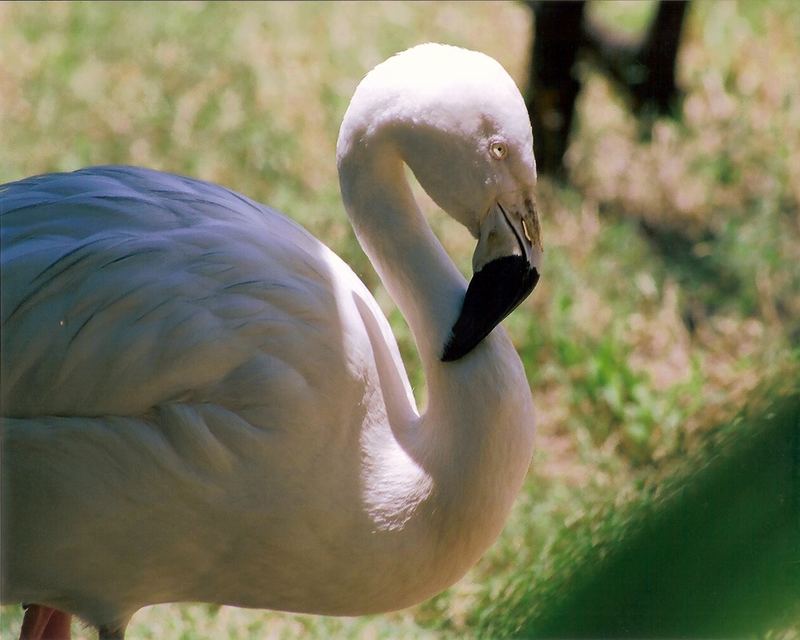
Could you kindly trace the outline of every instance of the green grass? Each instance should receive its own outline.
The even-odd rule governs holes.
[[[541,181],[539,197],[546,251],[542,281],[534,294],[506,322],[524,361],[539,412],[539,446],[526,484],[502,537],[464,580],[440,596],[405,612],[357,619],[339,619],[193,605],[148,607],[133,618],[129,638],[400,637],[488,637],[484,619],[508,629],[503,606],[513,585],[568,573],[585,527],[601,526],[610,507],[632,503],[691,456],[759,389],[776,379],[797,379],[800,366],[800,118],[800,10],[789,1],[693,3],[679,60],[679,81],[686,93],[681,120],[659,120],[645,137],[606,81],[587,66],[579,69],[586,86],[579,100],[577,125],[568,156],[572,187]],[[33,174],[105,163],[138,164],[219,182],[288,213],[334,249],[362,276],[389,315],[418,398],[425,400],[424,382],[411,336],[354,239],[339,199],[334,154],[339,121],[359,77],[388,54],[431,39],[482,50],[498,59],[522,85],[527,69],[532,17],[522,3],[413,3],[135,4],[0,3],[0,183]],[[465,273],[473,249],[470,236],[423,198],[435,231]],[[615,3],[593,7],[600,19],[634,33],[646,23],[653,5]],[[760,633],[769,638],[800,638],[800,621],[784,620]],[[14,637],[21,618],[17,607],[1,609],[0,636]],[[75,638],[94,637],[76,623]]]

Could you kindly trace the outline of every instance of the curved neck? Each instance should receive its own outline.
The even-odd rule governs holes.
[[[462,360],[445,363],[440,361],[441,351],[463,303],[467,283],[438,242],[415,202],[404,173],[404,161],[390,139],[378,140],[353,135],[340,146],[339,167],[342,196],[358,239],[411,328],[425,370],[429,400],[425,415],[409,424],[390,424],[395,443],[405,451],[401,457],[411,462],[405,469],[416,469],[425,476],[419,483],[433,482],[433,502],[427,506],[429,518],[416,519],[425,523],[415,545],[435,540],[435,556],[451,565],[442,571],[453,580],[462,575],[498,535],[526,473],[532,452],[533,416],[530,392],[521,362],[505,332],[498,328]],[[378,473],[379,495],[390,495],[389,480]],[[408,487],[401,483],[397,491],[404,494]],[[412,519],[404,530],[413,532]],[[436,527],[436,535],[430,535],[430,526]]]
[[[431,363],[437,362],[459,312],[466,289],[466,281],[444,251],[418,207],[404,174],[404,163],[396,148],[387,140],[371,140],[369,144],[350,147],[349,153],[340,159],[339,168],[342,196],[357,237],[390,294],[408,322],[427,373]]]
[[[409,325],[417,346],[424,369],[428,388],[429,405],[421,421],[436,426],[435,444],[444,449],[477,432],[482,443],[485,431],[503,432],[498,416],[490,413],[501,405],[504,410],[530,410],[530,393],[520,360],[504,330],[499,327],[463,359],[446,363],[439,361],[443,348],[461,308],[468,284],[437,240],[416,203],[405,175],[403,159],[390,135],[360,131],[350,133],[340,145],[339,172],[342,197],[359,241]]]

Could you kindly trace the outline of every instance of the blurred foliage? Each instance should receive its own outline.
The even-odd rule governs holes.
[[[534,294],[505,323],[522,356],[538,408],[538,448],[529,478],[503,535],[475,569],[456,586],[424,604],[400,613],[357,619],[336,619],[194,605],[150,607],[133,618],[129,638],[415,637],[470,636],[480,615],[522,572],[545,579],[561,569],[566,548],[578,543],[576,522],[600,522],[604,508],[642,491],[644,479],[664,477],[685,455],[692,455],[766,380],[797,379],[800,366],[800,104],[800,10],[792,0],[765,2],[693,2],[678,63],[685,99],[682,120],[656,120],[646,137],[611,86],[587,67],[568,161],[572,187],[540,181],[539,200],[546,251],[542,280]],[[520,84],[527,75],[531,14],[520,4],[475,2],[181,3],[1,3],[0,12],[0,183],[33,174],[107,163],[138,164],[218,182],[283,211],[306,226],[345,259],[366,282],[390,318],[418,398],[424,403],[425,386],[411,335],[354,239],[339,199],[334,154],[339,122],[355,85],[367,70],[394,52],[431,39],[481,50],[497,58]],[[423,210],[459,268],[468,272],[473,242],[467,232],[445,217],[417,188]],[[648,21],[651,3],[596,3],[590,10],[633,33]],[[0,635],[11,638],[21,619],[18,608],[3,608]],[[768,638],[798,638],[800,622],[764,631]],[[93,637],[76,622],[75,638]]]
[[[800,437],[800,388],[797,381],[784,380],[755,397],[740,415],[718,429],[695,454],[677,461],[668,478],[652,477],[633,492],[582,516],[559,534],[562,548],[554,554],[555,564],[519,567],[507,582],[501,595],[474,607],[471,623],[483,638],[598,637],[621,638],[752,637],[773,626],[790,626],[800,613]]]

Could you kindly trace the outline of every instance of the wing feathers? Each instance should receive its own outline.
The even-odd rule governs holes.
[[[155,406],[189,397],[196,401],[231,402],[240,406],[259,406],[274,392],[299,393],[314,370],[299,372],[287,363],[302,361],[310,349],[321,358],[334,353],[342,337],[335,335],[337,308],[328,250],[297,225],[244,197],[217,186],[140,169],[103,167],[69,174],[42,176],[7,185],[0,192],[3,284],[2,301],[2,404],[4,415],[142,415]]]

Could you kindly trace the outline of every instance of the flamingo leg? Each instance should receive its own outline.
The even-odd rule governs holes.
[[[26,606],[19,640],[70,640],[71,636],[70,624],[71,620],[71,614],[53,608],[40,605],[33,604]]]

